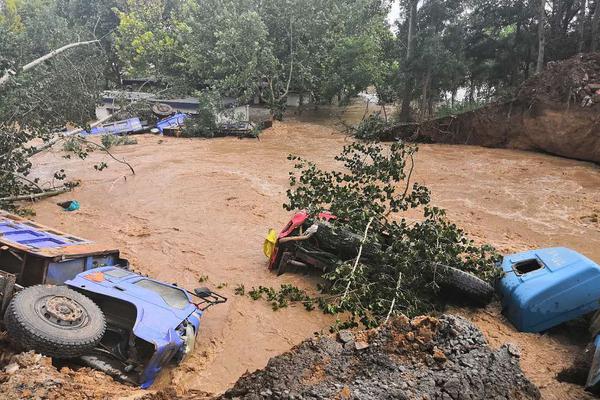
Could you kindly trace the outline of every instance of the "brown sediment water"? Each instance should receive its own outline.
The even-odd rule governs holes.
[[[160,137],[152,135],[138,135],[138,145],[112,147],[114,155],[131,163],[137,172],[133,177],[126,168],[98,152],[91,154],[86,161],[64,159],[59,148],[35,157],[35,172],[44,180],[51,181],[53,172],[63,167],[70,179],[81,179],[81,185],[72,192],[32,205],[40,222],[74,234],[120,248],[137,270],[162,280],[176,282],[188,288],[211,286],[230,298],[228,302],[208,310],[204,316],[195,354],[181,367],[162,377],[157,387],[176,384],[178,390],[195,389],[212,392],[224,391],[245,372],[264,367],[270,357],[280,354],[314,333],[328,330],[334,318],[296,306],[273,312],[267,304],[234,295],[235,286],[242,283],[247,289],[259,285],[276,287],[287,282],[313,291],[315,281],[304,275],[286,274],[279,277],[267,271],[261,245],[267,228],[281,228],[290,215],[282,209],[291,163],[285,158],[290,152],[306,157],[324,166],[333,166],[333,158],[350,139],[333,129],[333,119],[324,116],[312,121],[309,115],[300,115],[275,125],[261,135],[260,140],[229,138],[207,140]],[[433,204],[446,208],[450,218],[481,242],[488,242],[507,252],[545,246],[568,246],[600,262],[600,169],[592,164],[522,151],[446,145],[421,145],[416,160],[415,179],[433,190]],[[565,344],[562,351],[549,352],[544,341],[537,348],[530,336],[507,330],[501,316],[486,310],[469,315],[492,339],[496,329],[502,331],[495,336],[522,345],[524,370],[547,397],[582,392],[576,386],[556,382],[554,375],[573,358],[572,346]],[[64,212],[54,203],[76,198],[81,204],[81,210],[70,213]],[[345,118],[360,118],[364,107],[356,106]],[[91,166],[105,160],[110,167],[100,173]],[[534,372],[535,367],[543,368],[546,373]],[[208,282],[198,282],[204,276],[208,276]]]

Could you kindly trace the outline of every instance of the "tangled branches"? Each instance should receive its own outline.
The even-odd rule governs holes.
[[[355,326],[360,322],[369,327],[376,326],[394,314],[418,315],[436,310],[442,306],[434,270],[436,265],[443,265],[470,272],[490,282],[497,274],[495,266],[498,255],[490,245],[477,246],[465,232],[447,219],[445,211],[430,204],[430,190],[424,186],[411,181],[417,147],[397,141],[389,146],[355,143],[345,146],[341,154],[335,158],[342,165],[338,170],[328,171],[320,169],[313,162],[294,156],[288,157],[295,162],[294,169],[290,174],[290,188],[287,193],[289,201],[284,206],[287,210],[306,209],[312,216],[327,210],[337,217],[335,224],[338,229],[347,229],[366,238],[367,242],[377,243],[381,249],[375,256],[342,261],[331,268],[323,275],[330,299],[322,308],[329,313],[352,316],[343,325]],[[411,221],[405,216],[408,211],[419,216]]]

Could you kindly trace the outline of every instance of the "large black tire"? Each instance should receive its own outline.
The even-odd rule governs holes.
[[[487,304],[492,300],[494,293],[494,289],[492,285],[472,274],[453,267],[438,264],[434,268],[436,281],[442,289],[451,295],[459,295],[471,304],[478,306],[482,306]]]
[[[99,343],[103,336],[106,328],[106,320],[100,308],[89,298],[65,286],[55,286],[39,285],[26,288],[21,291],[11,300],[4,317],[6,328],[12,341],[27,350],[32,350],[51,357],[62,358],[72,358],[85,354],[91,350]]]

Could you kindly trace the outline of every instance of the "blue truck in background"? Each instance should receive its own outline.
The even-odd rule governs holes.
[[[11,214],[0,211],[0,309],[9,338],[19,347],[59,359],[70,359],[80,364],[100,370],[122,381],[148,388],[165,366],[182,362],[193,350],[203,312],[210,306],[226,302],[226,298],[205,288],[198,288],[191,292],[175,285],[162,282],[134,272],[116,249],[109,249],[93,242],[55,230]]]

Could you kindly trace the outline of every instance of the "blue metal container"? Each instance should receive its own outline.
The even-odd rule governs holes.
[[[501,266],[505,274],[499,285],[499,292],[502,298],[503,311],[512,324],[521,332],[540,332],[600,308],[600,266],[581,254],[566,248],[549,248],[524,252],[505,256]]]

